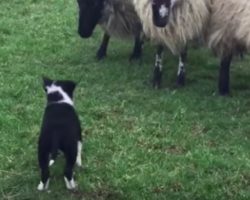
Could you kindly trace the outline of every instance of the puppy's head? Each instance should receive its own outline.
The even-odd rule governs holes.
[[[47,97],[48,103],[67,103],[71,105],[73,105],[73,93],[76,86],[76,83],[72,81],[68,80],[52,80],[46,77],[43,77],[43,87],[46,93]]]

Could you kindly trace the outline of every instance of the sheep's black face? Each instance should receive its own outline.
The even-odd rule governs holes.
[[[95,27],[99,21],[101,17],[104,4],[103,0],[76,0],[78,1],[79,11],[79,17],[78,32],[81,37],[86,38],[90,37],[92,34]]]
[[[165,27],[168,23],[169,18],[171,9],[171,5],[173,0],[152,0],[152,4],[153,18],[153,22],[155,26],[160,27]]]

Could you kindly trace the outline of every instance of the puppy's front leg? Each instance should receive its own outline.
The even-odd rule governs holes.
[[[81,155],[82,149],[82,142],[79,140],[77,144],[77,156],[76,163],[80,168],[82,165]]]

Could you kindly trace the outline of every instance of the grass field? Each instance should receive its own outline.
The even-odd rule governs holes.
[[[218,62],[209,51],[202,49],[191,49],[188,56],[187,83],[184,88],[175,88],[175,82],[178,59],[169,53],[164,57],[164,81],[162,90],[153,90],[150,81],[153,69],[154,47],[149,44],[145,45],[142,63],[129,63],[128,59],[132,48],[132,42],[113,40],[109,47],[107,59],[101,62],[95,61],[95,53],[101,39],[101,30],[97,30],[91,39],[82,41],[77,34],[77,7],[75,1],[57,0],[1,0],[0,5],[0,170],[0,200],[59,200],[88,199],[99,200],[105,199],[122,200],[169,200],[232,200],[250,199],[250,75],[249,60],[247,56],[243,61],[235,60],[231,72],[232,97],[221,97],[217,95]],[[49,192],[38,192],[36,188],[40,178],[36,155],[37,141],[43,112],[45,105],[45,97],[42,87],[42,74],[55,79],[71,79],[79,82],[75,95],[75,104],[85,131],[85,139],[83,152],[84,168],[75,170],[75,176],[78,183],[78,190],[74,192],[66,191],[62,175],[64,161],[62,156],[51,169],[51,179]]]

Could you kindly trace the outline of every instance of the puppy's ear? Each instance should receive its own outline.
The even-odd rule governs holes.
[[[47,86],[51,85],[53,82],[53,80],[52,80],[47,77],[44,76],[42,77],[43,81],[43,87],[45,90],[46,86]]]
[[[46,86],[51,85],[53,82],[54,81],[49,78],[45,76],[42,77],[43,81],[43,85]]]
[[[64,81],[63,85],[62,86],[64,91],[71,97],[73,97],[73,93],[77,84],[75,82],[71,81]]]
[[[75,81],[71,81],[69,82],[68,82],[67,86],[69,91],[73,92],[74,91],[76,86],[77,86],[77,83],[73,82]]]

